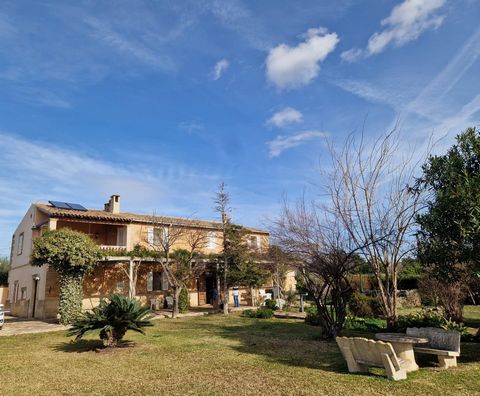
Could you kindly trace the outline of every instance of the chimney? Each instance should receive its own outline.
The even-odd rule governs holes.
[[[110,198],[109,202],[105,204],[105,211],[107,211],[113,213],[120,213],[120,195],[112,195]]]

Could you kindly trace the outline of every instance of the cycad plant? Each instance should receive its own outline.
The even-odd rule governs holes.
[[[99,330],[99,335],[101,339],[106,347],[116,347],[129,329],[144,334],[145,334],[143,327],[152,326],[150,311],[149,307],[142,307],[137,300],[122,296],[113,294],[108,299],[100,301],[100,304],[91,311],[87,311],[81,314],[74,322],[68,332],[68,336],[76,336],[75,340],[79,340],[87,333]]]

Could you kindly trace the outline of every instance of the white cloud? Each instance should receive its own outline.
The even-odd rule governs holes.
[[[281,128],[293,123],[298,123],[302,122],[303,118],[303,114],[299,111],[295,109],[290,107],[283,108],[284,109],[273,114],[271,118],[267,122],[268,125],[272,125]]]
[[[317,130],[309,130],[307,131],[303,131],[296,134],[287,136],[281,135],[277,136],[274,140],[267,142],[270,157],[277,157],[284,151],[291,148],[296,147],[302,144],[306,141],[313,139],[327,136],[327,133]]]
[[[356,48],[352,48],[352,49],[345,51],[341,53],[341,58],[346,61],[348,62],[352,62],[355,61],[363,56],[364,53],[362,49]]]
[[[212,71],[212,78],[213,80],[217,80],[221,78],[223,74],[228,68],[230,64],[228,60],[226,59],[220,59],[215,65]]]
[[[306,40],[293,47],[286,44],[281,44],[271,49],[266,60],[266,69],[267,79],[279,89],[296,88],[309,84],[318,74],[320,70],[320,63],[334,50],[339,40],[337,33],[327,33],[326,29],[322,28],[311,28],[303,36]]]
[[[381,53],[389,46],[399,47],[417,39],[424,31],[431,29],[436,29],[443,23],[444,15],[438,15],[437,11],[445,4],[446,0],[405,0],[400,4],[396,5],[391,12],[389,16],[381,21],[384,30],[374,33],[369,40],[366,49],[363,50],[355,48],[344,52],[340,56],[347,61],[354,61],[362,57],[366,57]]]

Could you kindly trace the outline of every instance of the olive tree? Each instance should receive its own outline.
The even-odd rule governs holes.
[[[60,299],[59,306],[60,322],[63,324],[70,324],[80,315],[82,307],[83,289],[82,283],[85,275],[92,270],[99,260],[103,257],[99,248],[89,236],[83,233],[68,229],[46,231],[40,238],[34,239],[34,245],[31,257],[31,265],[40,267],[44,265],[48,265],[56,271],[59,277],[60,289]]]

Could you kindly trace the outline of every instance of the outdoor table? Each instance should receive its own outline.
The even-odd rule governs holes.
[[[416,371],[420,368],[415,361],[414,350],[413,348],[414,344],[419,344],[428,343],[428,339],[421,337],[416,337],[408,336],[404,334],[390,333],[378,333],[374,336],[379,340],[391,343],[394,350],[398,358],[402,359],[405,363],[401,366],[408,372]]]

